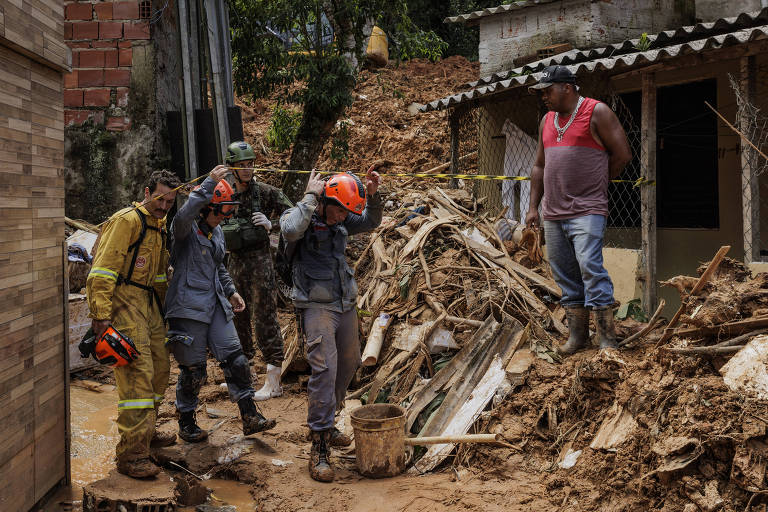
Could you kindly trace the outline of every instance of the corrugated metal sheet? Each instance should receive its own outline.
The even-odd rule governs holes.
[[[523,0],[525,1],[514,2],[514,3],[491,8],[487,8],[482,10],[456,16],[445,18],[444,23],[463,23],[492,15],[505,13],[530,7],[541,4],[545,4],[561,0]]]
[[[644,51],[636,51],[637,39],[629,40],[606,47],[592,50],[573,50],[508,71],[486,77],[467,85],[471,90],[433,101],[420,109],[425,112],[444,109],[462,102],[471,100],[508,89],[536,84],[544,67],[557,64],[566,65],[575,75],[584,75],[597,71],[607,71],[624,68],[640,67],[688,54],[743,44],[755,40],[768,38],[768,8],[759,12],[746,13],[734,18],[721,19],[711,23],[700,24],[662,33],[648,37],[651,42],[651,49]]]

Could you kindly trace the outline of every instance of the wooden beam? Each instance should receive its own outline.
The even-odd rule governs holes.
[[[207,36],[209,57],[213,82],[213,104],[216,129],[218,162],[224,162],[226,148],[229,143],[229,129],[226,104],[226,90],[223,77],[223,66],[221,60],[221,42],[222,35],[219,31],[219,21],[216,6],[213,2],[205,1]]]
[[[641,246],[643,258],[643,307],[649,315],[655,308],[657,301],[657,273],[656,269],[657,251],[657,217],[656,186],[641,187],[641,221],[642,241]],[[649,181],[657,181],[656,164],[657,139],[656,135],[657,103],[656,74],[651,73],[642,75],[641,134],[641,174]]]
[[[750,164],[750,155],[754,150],[741,140],[740,145],[740,151],[742,171],[741,177],[744,259],[745,264],[760,260],[759,251],[760,219],[759,220],[760,202],[759,180],[757,176],[752,176],[752,168]],[[752,105],[755,100],[756,96],[756,84],[757,68],[755,55],[740,58],[740,92],[744,100]],[[742,133],[748,136],[749,130],[749,120],[742,116],[738,116],[739,127]],[[756,160],[753,155],[752,163]]]
[[[193,93],[194,89],[193,84],[197,76],[192,72],[192,62],[197,59],[193,57],[193,48],[196,57],[198,48],[189,46],[191,38],[189,27],[194,25],[190,25],[190,11],[187,0],[178,0],[177,7],[180,42],[180,49],[182,65],[182,91],[184,99],[184,112],[182,118],[184,134],[186,178],[191,179],[199,176],[196,145],[196,137],[194,117],[195,105]]]
[[[69,329],[69,311],[68,307],[69,299],[68,248],[68,243],[63,240],[61,244],[62,252],[62,299],[63,303],[62,307],[63,317],[63,341],[62,345],[63,349],[64,393],[64,413],[65,419],[63,427],[65,431],[65,470],[64,485],[71,486],[71,428],[70,395],[69,390],[70,384],[69,347],[68,343]]]
[[[458,107],[451,110],[449,117],[450,135],[450,173],[455,174],[459,173],[459,166],[460,162],[459,151],[460,136],[459,129],[459,118],[463,110]],[[458,180],[452,178],[449,183],[449,187],[453,189],[458,188]]]

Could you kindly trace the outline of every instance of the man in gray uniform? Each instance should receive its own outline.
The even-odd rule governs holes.
[[[347,388],[355,371],[360,364],[360,343],[358,337],[358,319],[356,310],[357,286],[345,256],[348,235],[374,230],[381,222],[383,208],[377,189],[381,178],[372,168],[367,172],[365,185],[354,175],[345,173],[335,174],[326,183],[314,172],[310,175],[304,198],[294,207],[286,211],[279,220],[285,243],[293,245],[293,280],[292,299],[299,315],[307,343],[307,358],[312,370],[308,386],[308,422],[311,432],[312,445],[309,467],[311,478],[325,482],[334,481],[334,472],[328,460],[329,446],[348,445],[350,441],[333,427],[336,409],[344,400]]]
[[[241,347],[233,321],[234,312],[241,312],[246,308],[223,264],[225,249],[224,235],[219,225],[225,217],[232,214],[237,206],[231,186],[223,179],[228,172],[227,166],[218,165],[201,185],[192,191],[188,200],[175,217],[170,229],[172,247],[170,261],[174,271],[166,297],[166,318],[169,324],[168,342],[180,369],[176,390],[176,406],[179,413],[179,436],[189,442],[198,442],[207,438],[207,433],[196,424],[195,415],[200,389],[206,378],[206,361],[208,348],[219,362],[224,374],[231,400],[239,405],[245,436],[275,427],[275,421],[266,419],[258,410],[253,400],[250,367]]]

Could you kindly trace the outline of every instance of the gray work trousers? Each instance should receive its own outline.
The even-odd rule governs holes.
[[[302,326],[307,342],[307,358],[312,371],[308,384],[308,426],[313,431],[320,431],[333,428],[336,409],[344,400],[347,389],[356,370],[361,364],[360,344],[358,334],[358,317],[355,309],[342,313],[321,309],[302,309]]]
[[[238,358],[236,354],[242,354],[242,348],[233,321],[227,321],[225,313],[221,306],[217,305],[210,324],[185,318],[169,318],[169,336],[176,334],[185,334],[193,339],[189,345],[178,342],[171,343],[170,348],[178,364],[189,367],[198,366],[206,367],[208,349],[223,368],[235,359],[246,359],[244,357]],[[181,412],[194,411],[198,404],[198,394],[183,388],[179,379],[176,388],[176,407]],[[254,391],[248,376],[247,383],[242,379],[227,379],[227,385],[231,400],[235,402],[252,395]],[[235,364],[243,362],[239,360],[235,360]]]

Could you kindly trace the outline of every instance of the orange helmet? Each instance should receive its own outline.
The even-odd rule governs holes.
[[[340,206],[348,211],[358,215],[362,214],[364,208],[366,203],[366,197],[365,188],[361,180],[356,176],[350,173],[340,173],[334,175],[325,183],[324,194],[327,203]]]
[[[82,357],[87,357],[91,354],[99,363],[115,367],[119,367],[124,366],[134,361],[140,354],[132,340],[110,325],[104,332],[100,338],[96,341],[93,331],[89,329],[79,347]]]
[[[222,215],[226,217],[229,217],[233,215],[235,211],[235,207],[241,203],[234,200],[235,193],[231,185],[225,180],[219,181],[214,190],[212,199],[208,206],[208,208],[212,209],[215,215]],[[207,215],[207,211],[203,209],[203,214]],[[200,188],[199,184],[195,189],[196,190]]]

